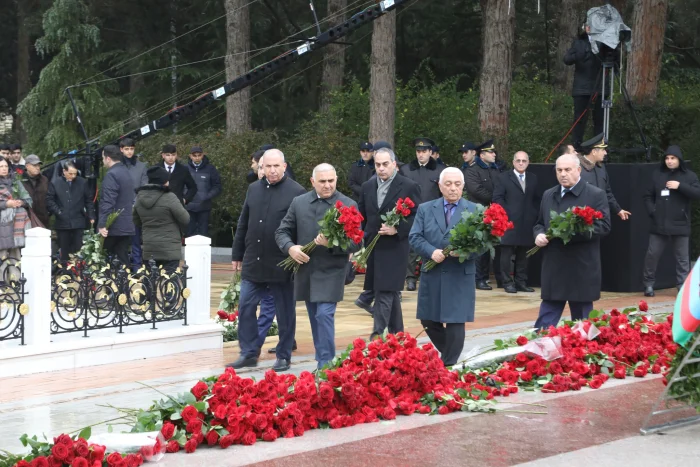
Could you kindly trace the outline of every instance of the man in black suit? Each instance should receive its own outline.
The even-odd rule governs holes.
[[[188,168],[184,165],[177,162],[177,150],[175,145],[167,144],[163,146],[161,154],[163,161],[161,165],[169,172],[169,188],[178,198],[184,205],[193,200],[197,192],[197,186]]]
[[[540,198],[537,194],[537,176],[533,173],[527,172],[529,157],[525,151],[519,151],[514,154],[513,163],[514,169],[501,173],[494,189],[493,202],[501,205],[506,211],[510,220],[514,223],[514,228],[506,232],[501,241],[501,272],[504,288],[507,293],[530,292],[535,290],[527,286],[527,251],[533,244],[532,230],[537,219]],[[513,255],[515,259],[514,280],[511,274]]]
[[[402,332],[404,328],[399,292],[403,289],[408,258],[409,246],[408,236],[411,229],[416,210],[421,201],[419,185],[398,173],[395,153],[391,149],[381,148],[374,155],[376,175],[363,184],[358,207],[365,220],[365,239],[370,242],[377,234],[381,236],[369,258],[365,278],[364,289],[375,291],[375,303],[373,311],[374,325],[371,338],[381,335],[387,327],[390,333]],[[381,215],[390,212],[396,205],[399,198],[408,198],[416,205],[408,216],[395,227],[389,227],[382,222]]]

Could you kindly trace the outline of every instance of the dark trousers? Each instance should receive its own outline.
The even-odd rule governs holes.
[[[427,320],[421,320],[421,324],[425,329],[431,341],[441,355],[441,359],[445,366],[451,366],[456,364],[463,349],[465,337],[465,327],[464,323],[443,323]]]
[[[526,286],[527,282],[527,258],[526,254],[529,247],[521,246],[501,245],[500,248],[500,265],[502,281],[504,287],[514,282],[521,285]],[[512,257],[515,256],[515,268],[512,267]],[[514,276],[511,276],[511,272],[514,268]]]
[[[71,229],[69,230],[57,230],[58,244],[60,249],[61,261],[69,261],[69,255],[73,253],[77,253],[81,248],[83,244],[83,229]]]
[[[243,280],[241,284],[239,307],[239,345],[241,349],[241,355],[247,358],[260,356],[261,347],[258,343],[258,333],[257,306],[268,292],[273,298],[279,330],[279,343],[276,348],[276,357],[280,359],[291,360],[291,356],[296,326],[296,314],[294,298],[294,287],[293,282],[274,283],[255,282]]]
[[[188,237],[196,235],[209,236],[209,223],[210,211],[202,211],[198,212],[188,211],[190,216],[190,220],[187,235]]]
[[[676,260],[676,284],[679,288],[684,283],[690,271],[689,252],[689,236],[666,236],[654,234],[650,234],[648,249],[646,255],[644,264],[643,283],[645,287],[653,287],[655,282],[655,275],[658,262],[663,254],[668,243],[672,243],[674,253]]]
[[[538,329],[546,329],[550,326],[556,326],[561,318],[566,301],[562,301],[542,300],[539,312],[539,315],[534,327]],[[568,301],[572,320],[578,320],[587,319],[589,314],[593,307],[593,302],[576,302]]]
[[[488,251],[475,260],[476,274],[475,278],[476,282],[485,281],[489,280],[490,267],[492,259]],[[501,264],[500,266],[501,256],[500,247],[495,248],[495,255],[493,259],[493,270],[497,281],[501,283]]]
[[[411,248],[409,252],[409,259],[407,267],[406,279],[412,278],[416,280],[418,275],[416,271],[419,262],[420,256]]]
[[[262,347],[275,317],[275,305],[273,297],[268,291],[263,297],[260,302],[260,311],[257,322],[258,330],[258,335],[257,346]]]
[[[594,135],[597,135],[603,132],[603,125],[604,113],[601,105],[600,96],[599,96],[591,103],[592,107],[578,122],[572,132],[572,136],[574,143],[581,143],[583,140],[588,119],[589,114],[593,112]],[[574,106],[574,123],[581,115],[589,106],[591,96],[573,96]]]
[[[375,291],[375,303],[373,309],[373,313],[374,323],[372,337],[376,335],[381,335],[387,328],[389,333],[393,334],[404,331],[404,326],[400,300],[399,296],[399,292],[391,291]]]
[[[135,230],[135,234],[132,238],[131,251],[131,263],[134,270],[138,269],[142,265],[143,261],[142,256],[142,229],[136,225]]]
[[[359,300],[371,306],[373,301],[375,300],[375,294],[374,290],[365,290],[359,295],[358,300]]]
[[[110,256],[115,257],[125,266],[129,267],[129,249],[132,243],[131,236],[109,236],[105,238],[104,247],[107,252]]]

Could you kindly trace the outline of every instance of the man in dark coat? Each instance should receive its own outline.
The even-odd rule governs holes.
[[[500,265],[502,281],[506,293],[531,292],[535,290],[527,286],[527,250],[532,247],[533,241],[532,233],[538,214],[540,200],[537,194],[537,176],[533,173],[526,171],[529,164],[529,155],[523,151],[519,151],[514,154],[513,163],[514,169],[501,173],[493,195],[493,202],[502,205],[514,225],[513,229],[507,231],[501,240],[500,253],[501,261]],[[514,279],[511,275],[512,256],[515,256]]]
[[[463,173],[458,168],[447,168],[441,173],[440,186],[443,197],[420,205],[408,238],[412,247],[424,258],[429,258],[439,264],[429,271],[423,271],[418,294],[417,316],[434,345],[441,354],[441,358],[445,366],[451,366],[456,364],[463,348],[465,337],[465,323],[474,321],[475,305],[475,254],[465,262],[461,262],[455,257],[446,257],[442,250],[449,244],[450,230],[460,221],[463,212],[475,212],[476,205],[462,198],[464,181]]]
[[[416,153],[416,158],[409,163],[400,168],[400,174],[414,181],[420,186],[421,192],[421,201],[425,202],[437,199],[441,197],[440,190],[438,184],[440,173],[444,170],[445,166],[438,164],[436,160],[432,158],[434,142],[428,138],[416,138],[413,142]],[[406,273],[406,287],[408,291],[416,291],[417,270],[420,255],[411,249],[409,255],[409,260]]]
[[[132,215],[132,210],[135,198],[135,192],[131,176],[122,161],[123,157],[119,148],[113,145],[107,145],[103,151],[103,163],[107,170],[100,189],[101,193],[98,223],[99,233],[105,238],[104,247],[110,255],[116,256],[124,266],[129,266],[129,248],[131,244],[131,237],[135,231]],[[109,215],[118,211],[122,211],[108,230],[105,223]]]
[[[51,181],[47,195],[47,203],[48,211],[55,216],[54,228],[57,234],[62,261],[68,261],[71,254],[79,251],[83,243],[83,231],[88,228],[88,223],[93,224],[95,220],[95,212],[92,193],[86,179],[78,176],[78,169],[70,162],[65,162],[63,171],[64,177],[59,177]]]
[[[593,306],[593,302],[600,298],[601,279],[600,238],[610,233],[611,221],[607,198],[604,191],[581,180],[581,171],[579,159],[571,154],[558,157],[556,164],[556,173],[559,184],[545,191],[541,202],[538,219],[534,228],[535,244],[542,249],[541,296],[542,300],[538,318],[535,324],[535,328],[542,329],[557,325],[567,302],[571,311],[572,320],[586,319]],[[565,244],[559,238],[547,239],[546,232],[550,225],[552,211],[560,213],[577,206],[588,206],[602,213],[604,218],[594,220],[594,229],[592,233],[574,235],[569,243]]]
[[[219,196],[222,190],[220,175],[217,170],[209,161],[205,155],[201,147],[196,146],[191,149],[188,167],[189,171],[197,186],[197,192],[193,200],[187,204],[187,210],[190,215],[190,221],[187,236],[201,235],[205,236],[209,236],[209,219],[212,207],[212,201],[215,197]]]
[[[287,257],[278,247],[275,238],[275,233],[295,197],[307,193],[303,187],[285,175],[286,166],[282,152],[272,148],[263,155],[264,178],[249,185],[242,211],[238,223],[232,250],[232,263],[234,271],[241,272],[241,286],[239,306],[239,343],[241,350],[240,358],[229,365],[234,368],[255,367],[261,350],[258,338],[257,306],[268,290],[273,297],[279,328],[279,343],[276,348],[277,359],[272,368],[276,371],[285,371],[289,368],[296,326],[296,315],[294,299],[294,290],[291,273],[277,265]]]
[[[11,170],[15,171],[18,174],[23,175],[26,169],[25,166],[25,160],[22,155],[22,146],[19,144],[11,144],[9,150],[9,157],[8,161],[11,165]]]
[[[374,149],[372,143],[368,142],[364,142],[360,144],[360,152],[361,158],[352,164],[350,170],[348,177],[348,184],[352,192],[352,199],[359,200],[362,185],[374,175],[374,164],[373,159]]]
[[[608,174],[603,164],[606,154],[607,143],[603,133],[602,133],[582,144],[581,149],[583,154],[579,156],[582,169],[581,176],[582,180],[595,186],[605,191],[608,201],[611,213],[619,216],[623,221],[628,219],[631,213],[621,208],[614,195],[611,188]]]
[[[184,165],[177,162],[178,156],[176,146],[171,144],[166,144],[163,148],[161,153],[163,161],[159,165],[165,168],[169,174],[169,188],[185,206],[194,199],[197,193],[197,186],[188,168]]]
[[[591,103],[591,97],[602,90],[602,73],[601,60],[592,50],[588,34],[590,28],[586,25],[586,30],[575,39],[563,58],[564,63],[568,66],[574,65],[574,78],[572,92],[574,103],[574,122],[578,122],[572,132],[575,147],[582,143],[589,112],[593,111],[594,135],[603,132],[603,110],[600,104],[600,94]],[[589,105],[593,108],[584,114]]]
[[[139,160],[139,156],[135,152],[136,149],[134,140],[130,138],[124,138],[118,143],[123,156],[123,162],[130,174],[133,184],[135,190],[148,183],[148,179],[146,174],[147,170],[147,166],[143,161]],[[136,225],[134,234],[132,237],[131,253],[132,269],[137,270],[142,264],[142,231],[140,227]]]
[[[655,273],[658,262],[668,243],[672,243],[676,259],[676,282],[679,289],[684,282],[689,272],[689,237],[691,232],[690,209],[691,200],[700,200],[700,183],[696,174],[687,167],[679,146],[673,145],[666,150],[666,155],[658,171],[653,173],[652,182],[644,196],[646,207],[651,219],[651,225],[648,248],[645,259],[643,278],[645,289],[645,296],[654,296]]]
[[[276,232],[276,242],[280,249],[301,265],[294,279],[295,301],[304,301],[308,312],[315,350],[315,357],[319,370],[335,358],[335,337],[334,317],[337,305],[343,298],[346,274],[349,263],[349,255],[359,250],[361,245],[353,244],[346,250],[328,245],[328,241],[320,231],[320,224],[327,211],[334,208],[336,203],[340,202],[346,206],[357,206],[354,201],[336,190],[337,178],[335,168],[329,164],[321,164],[315,167],[311,180],[314,190],[295,198]],[[313,241],[318,245],[308,256],[302,250],[303,246]]]
[[[408,237],[415,215],[415,207],[410,214],[395,227],[390,227],[382,223],[381,215],[393,210],[399,198],[409,198],[417,207],[421,202],[419,185],[398,173],[395,153],[391,149],[383,148],[374,153],[376,176],[364,183],[358,206],[360,212],[365,219],[364,231],[366,240],[371,241],[377,234],[381,235],[368,261],[364,287],[365,291],[374,291],[375,301],[373,311],[374,325],[371,338],[382,334],[387,327],[390,333],[402,332],[404,328],[399,293],[403,288],[408,260],[409,246]]]
[[[462,154],[463,162],[461,169],[466,179],[467,170],[476,163],[477,146],[470,142],[464,142],[457,152]],[[464,189],[466,190],[466,181]]]
[[[465,172],[465,181],[466,189],[469,199],[484,206],[488,206],[492,201],[494,189],[500,174],[500,169],[496,162],[496,154],[492,139],[477,147],[475,162]],[[476,288],[480,290],[493,290],[488,283],[491,260],[490,252],[486,251],[476,262]],[[498,287],[502,287],[500,269],[500,249],[496,247],[496,254],[493,260],[493,267]]]
[[[431,156],[436,162],[439,165],[446,167],[446,166],[445,162],[441,159],[440,154],[440,150],[438,145],[433,145],[432,148],[432,152]]]
[[[42,163],[37,155],[31,154],[25,159],[26,172],[22,179],[22,183],[32,199],[32,205],[31,209],[42,224],[43,228],[48,228],[50,219],[47,207],[47,195],[49,187],[49,179],[41,173],[41,167]]]

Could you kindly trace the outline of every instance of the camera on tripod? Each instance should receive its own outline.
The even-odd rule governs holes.
[[[591,50],[598,55],[603,63],[620,65],[621,45],[625,43],[628,48],[631,40],[631,29],[625,25],[619,12],[612,6],[608,4],[603,6],[589,9],[587,13],[587,18],[585,26],[591,42]]]

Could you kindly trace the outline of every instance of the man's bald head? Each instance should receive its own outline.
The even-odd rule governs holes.
[[[283,177],[287,166],[285,162],[284,155],[279,149],[270,149],[265,152],[261,158],[261,160],[265,177],[270,184],[274,184],[280,181]]]
[[[528,154],[524,151],[518,151],[514,154],[513,161],[513,166],[516,171],[521,174],[525,172],[529,164],[529,158]]]
[[[580,160],[576,155],[568,154],[558,156],[556,163],[556,174],[560,185],[566,188],[571,188],[579,182],[581,171]]]

